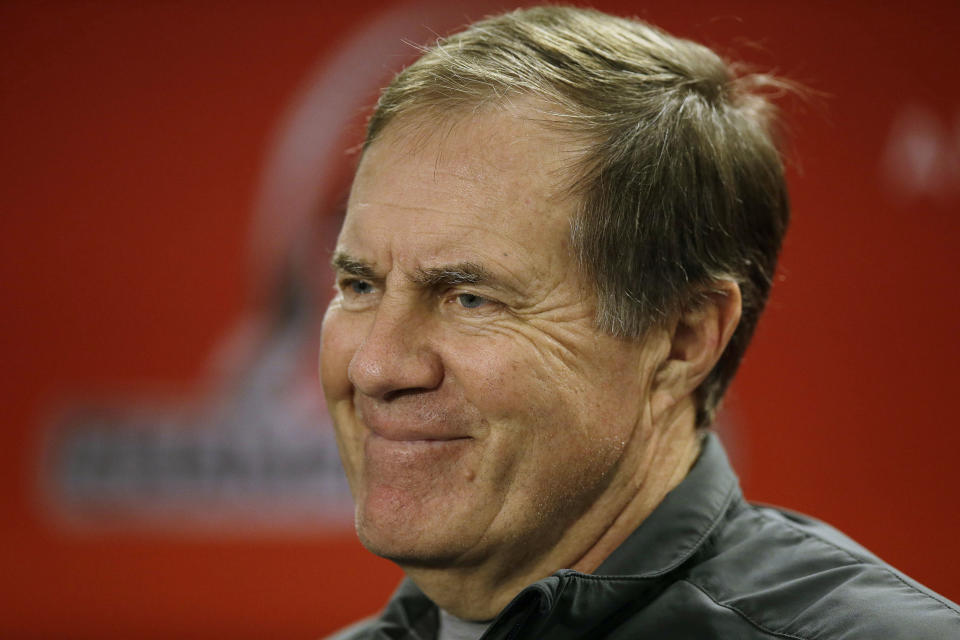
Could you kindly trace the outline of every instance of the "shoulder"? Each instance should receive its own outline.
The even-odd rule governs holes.
[[[811,640],[826,639],[909,638],[913,640],[960,637],[960,607],[905,576],[832,527],[805,516],[773,508],[741,504],[715,532],[686,579],[716,605],[734,612],[758,629],[774,636]]]

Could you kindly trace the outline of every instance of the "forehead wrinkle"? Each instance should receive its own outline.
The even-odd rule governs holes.
[[[466,284],[466,278],[416,269],[428,265],[455,265],[460,259],[482,263],[498,279],[493,283],[529,299],[538,298],[558,284],[553,280],[569,276],[565,269],[557,270],[569,254],[569,230],[576,203],[563,188],[571,154],[577,156],[578,145],[568,145],[568,140],[521,108],[503,113],[487,113],[470,120],[457,121],[455,126],[440,126],[418,118],[392,123],[366,152],[356,179],[348,212],[353,237],[358,241],[374,238],[390,247],[391,262],[410,285],[419,281],[430,287],[453,279]],[[536,238],[562,214],[563,219],[558,249],[530,261],[530,238]],[[439,214],[444,222],[418,227],[415,244],[403,244],[398,238],[408,226],[387,215],[392,211],[409,217],[409,229],[413,229],[422,214],[427,221]],[[392,219],[393,228],[386,227],[380,219]],[[460,233],[448,233],[457,226]]]
[[[450,216],[456,216],[459,212],[446,209],[433,207],[417,204],[410,204],[406,205],[391,201],[368,200],[362,203],[358,203],[357,207],[368,207],[373,206],[388,207],[391,209],[413,212],[423,212],[438,213]]]

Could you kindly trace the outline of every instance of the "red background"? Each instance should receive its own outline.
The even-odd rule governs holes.
[[[380,606],[400,576],[396,568],[363,552],[350,532],[176,537],[159,531],[78,533],[52,523],[40,506],[37,486],[40,432],[51,408],[82,391],[118,394],[157,387],[188,392],[196,385],[211,349],[239,316],[258,302],[256,269],[250,258],[251,212],[272,133],[305,76],[387,3],[358,0],[332,8],[323,2],[247,3],[3,3],[0,10],[0,261],[3,432],[0,438],[2,521],[0,538],[0,636],[22,638],[316,638]],[[890,562],[954,600],[960,599],[960,568],[954,547],[960,518],[954,470],[959,442],[952,408],[956,398],[960,299],[955,291],[960,191],[960,6],[953,2],[648,2],[641,7],[611,0],[598,7],[633,14],[804,82],[820,93],[811,103],[787,102],[794,218],[771,304],[729,400],[735,456],[749,498],[790,506],[830,521]],[[934,124],[935,158],[919,188],[901,187],[886,163],[910,154],[888,150],[899,117],[920,111]],[[484,13],[463,5],[463,20]]]

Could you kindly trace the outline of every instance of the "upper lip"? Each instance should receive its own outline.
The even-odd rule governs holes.
[[[396,441],[411,441],[452,440],[470,437],[465,433],[465,429],[459,428],[456,420],[450,420],[448,412],[407,407],[385,407],[373,402],[360,402],[355,403],[359,420],[374,434],[387,440]]]

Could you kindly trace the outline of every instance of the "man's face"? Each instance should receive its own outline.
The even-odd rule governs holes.
[[[338,293],[326,313],[322,334],[321,375],[345,468],[356,502],[356,524],[361,541],[373,552],[403,563],[431,566],[470,565],[507,553],[522,562],[554,545],[589,510],[606,509],[637,488],[628,486],[644,449],[650,358],[639,343],[610,337],[594,329],[595,299],[572,258],[568,223],[577,203],[558,188],[572,150],[541,126],[510,113],[488,112],[468,117],[443,134],[410,133],[394,124],[368,149],[358,169],[337,248]]]

